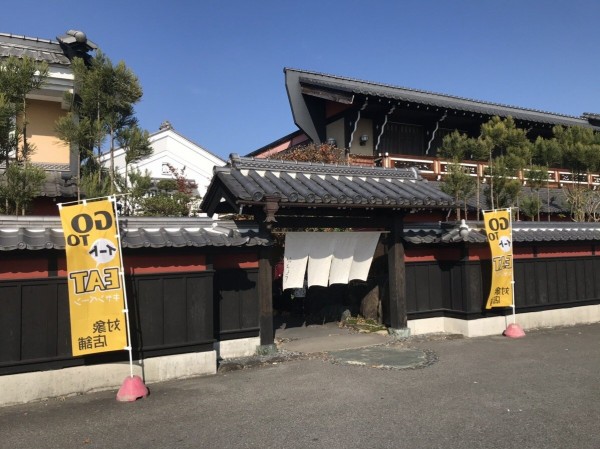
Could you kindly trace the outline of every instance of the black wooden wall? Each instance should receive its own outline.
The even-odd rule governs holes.
[[[40,365],[53,366],[60,366],[71,358],[69,317],[67,294],[67,285],[65,280],[50,279],[41,281],[0,282],[0,374],[34,370]]]
[[[259,336],[259,315],[256,268],[244,269],[221,269],[196,272],[129,276],[127,282],[135,357],[147,357],[188,352],[212,350],[214,341]],[[0,281],[0,374],[23,372],[128,359],[125,350],[77,358],[71,357],[68,300],[66,279],[55,277],[46,279]],[[511,312],[506,309],[484,310],[484,304],[488,294],[491,272],[488,260],[468,260],[465,256],[462,260],[444,261],[410,262],[406,264],[407,311],[410,319],[443,316],[470,319]],[[523,312],[600,303],[600,259],[594,256],[574,257],[515,259],[515,296],[517,312]]]
[[[485,305],[490,288],[491,270],[489,260],[475,261],[462,260],[453,262],[445,261],[411,262],[406,264],[407,311],[410,319],[444,316],[469,319],[513,312],[509,309],[502,308],[486,310]],[[514,263],[515,301],[517,312],[527,312],[600,303],[600,258],[593,256],[578,257],[516,259]]]
[[[213,328],[213,271],[203,272],[137,276],[129,280],[128,299],[132,292],[130,303],[134,308],[131,315],[132,323],[132,339],[133,347],[138,349],[142,358],[161,355],[210,350],[214,341]]]
[[[67,283],[64,277],[44,280],[0,281],[0,374],[14,373],[114,361],[129,360],[126,350],[75,358],[71,357],[71,348]],[[215,337],[213,329],[213,271],[204,272],[135,276],[126,278],[134,356],[143,358],[161,355],[212,350]]]
[[[232,269],[218,270],[215,275],[215,306],[218,310],[215,316],[215,335],[220,341],[241,338],[255,337],[259,335],[258,293],[257,289],[258,269]]]
[[[585,257],[545,258],[517,260],[515,264],[515,291],[517,308],[527,311],[543,308],[552,308],[573,305],[582,305],[598,303],[600,298],[600,258],[592,256]]]

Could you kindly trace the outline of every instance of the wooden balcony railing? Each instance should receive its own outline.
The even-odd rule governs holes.
[[[423,177],[432,180],[442,180],[444,176],[448,173],[448,166],[452,163],[438,158],[422,156],[410,156],[395,154],[372,158],[363,158],[359,161],[353,162],[368,166],[371,160],[373,165],[388,168],[404,168],[413,167],[417,168]],[[600,173],[575,174],[566,169],[556,168],[548,170],[547,177],[549,184],[553,187],[561,187],[566,185],[579,184],[585,184],[591,187],[600,186]],[[460,165],[465,168],[468,174],[474,177],[479,176],[484,182],[490,176],[485,173],[489,163],[481,161],[464,161]],[[520,172],[516,178],[520,179],[525,186],[527,182],[526,170]]]

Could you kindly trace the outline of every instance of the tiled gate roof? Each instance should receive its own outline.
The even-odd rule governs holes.
[[[346,165],[268,160],[240,157],[233,153],[225,167],[214,167],[214,176],[200,208],[210,215],[216,212],[237,212],[241,205],[258,205],[265,202],[267,197],[276,197],[280,208],[361,208],[365,209],[384,208],[390,209],[439,208],[448,208],[453,206],[453,199],[438,188],[422,178],[415,169],[388,169],[377,167],[362,167]]]

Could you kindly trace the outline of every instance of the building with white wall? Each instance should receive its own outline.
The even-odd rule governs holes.
[[[225,161],[177,132],[167,120],[161,124],[159,131],[150,135],[149,140],[153,151],[150,156],[136,163],[129,164],[128,171],[138,170],[142,173],[148,172],[153,180],[174,179],[174,175],[169,167],[172,167],[187,179],[192,180],[196,183],[199,197],[203,197],[213,176],[213,166],[225,166]],[[125,149],[119,148],[114,151],[114,166],[117,173],[124,174],[125,168]],[[102,159],[102,163],[108,167],[110,163],[110,154],[105,154]]]

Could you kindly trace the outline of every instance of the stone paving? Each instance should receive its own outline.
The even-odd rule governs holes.
[[[422,340],[426,337],[419,336],[398,340],[384,332],[372,333],[362,333],[352,329],[341,327],[336,323],[326,323],[321,325],[300,326],[280,329],[276,330],[276,344],[278,351],[272,354],[260,355],[225,360],[220,363],[219,372],[224,372],[293,360],[318,358],[338,364],[353,365],[384,369],[416,369],[434,364],[437,358],[434,352],[410,347],[412,342]],[[458,338],[454,336],[437,334],[428,336],[427,339],[442,338]]]

